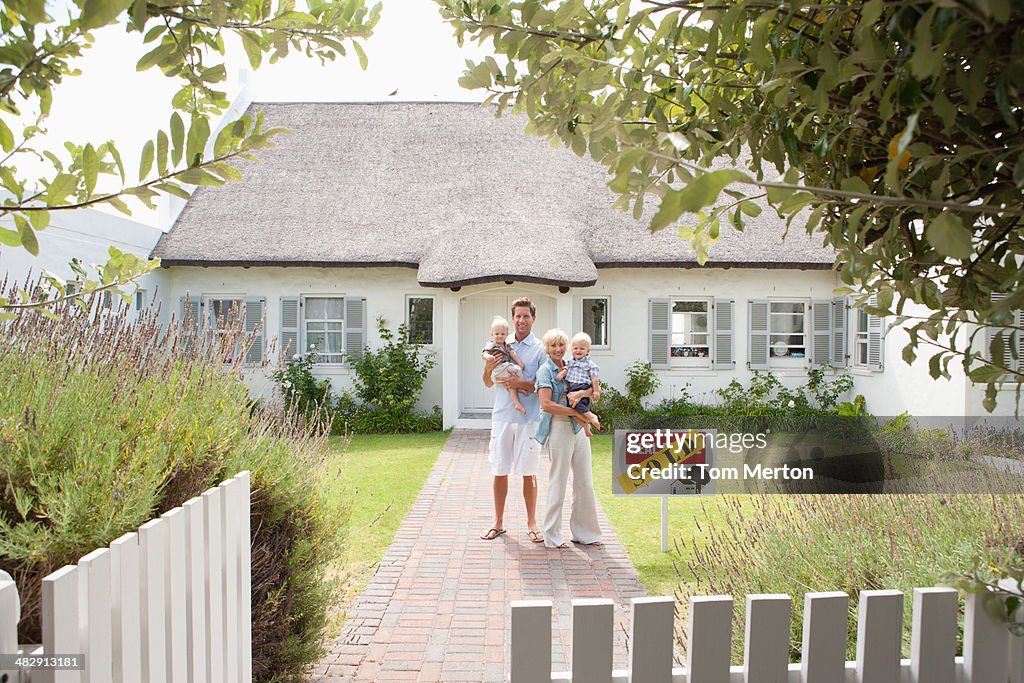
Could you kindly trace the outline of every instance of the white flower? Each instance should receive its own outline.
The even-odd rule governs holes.
[[[302,355],[297,353],[292,356],[292,360],[300,360]]]
[[[795,406],[795,402],[794,400],[790,400],[788,405],[789,405],[790,408],[794,408]]]
[[[292,385],[290,381],[286,380],[282,382],[282,386],[287,389],[290,389]]]

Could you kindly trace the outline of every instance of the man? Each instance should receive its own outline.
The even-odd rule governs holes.
[[[525,414],[518,413],[507,391],[497,391],[493,410],[489,457],[493,479],[495,522],[480,538],[490,541],[506,532],[503,522],[509,474],[523,476],[523,494],[527,516],[528,535],[531,541],[541,544],[544,540],[536,521],[537,485],[536,477],[540,468],[540,444],[532,438],[535,433],[540,415],[539,399],[535,391],[534,380],[538,369],[547,358],[542,342],[531,332],[536,318],[536,308],[530,299],[523,297],[512,302],[511,312],[514,334],[508,343],[519,356],[524,365],[522,378],[511,378],[501,383],[509,387],[527,392],[520,395],[520,401],[525,410]],[[486,362],[483,373],[483,383],[489,388],[495,384],[490,375],[497,362]]]

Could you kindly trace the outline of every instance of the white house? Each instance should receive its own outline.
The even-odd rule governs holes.
[[[344,355],[377,343],[375,319],[382,316],[392,327],[405,321],[438,358],[419,405],[442,405],[445,426],[482,424],[494,398],[481,384],[481,353],[493,315],[509,315],[509,302],[524,294],[537,303],[537,334],[551,327],[590,332],[604,382],[622,388],[627,367],[638,359],[651,362],[662,380],[661,397],[674,396],[687,385],[692,396],[703,400],[735,378],[745,382],[756,368],[778,373],[788,385],[802,384],[811,365],[849,373],[874,414],[981,415],[981,392],[961,375],[950,382],[930,380],[924,361],[908,367],[900,358],[904,337],[897,329],[884,336],[884,321],[862,313],[832,294],[840,282],[820,238],[794,229],[782,240],[783,223],[766,210],[741,233],[726,229],[701,267],[685,242],[669,231],[651,235],[644,223],[610,207],[613,199],[603,167],[527,134],[523,117],[500,117],[477,104],[374,104],[254,104],[270,124],[291,130],[255,162],[243,164],[244,183],[197,190],[171,230],[161,237],[153,253],[164,265],[153,277],[166,313],[208,321],[235,302],[244,302],[251,328],[264,320],[262,340],[251,350],[246,382],[260,396],[272,391],[268,377],[278,358],[269,341],[305,352],[314,343],[321,355],[315,371],[339,390],[352,385]]]

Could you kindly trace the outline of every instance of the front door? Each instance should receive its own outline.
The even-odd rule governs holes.
[[[489,415],[494,403],[494,388],[488,390],[482,382],[483,361],[480,353],[490,340],[490,327],[494,317],[500,315],[510,322],[510,331],[514,334],[511,324],[511,303],[524,294],[519,293],[503,294],[485,292],[462,297],[460,317],[460,356],[461,412],[468,417]],[[533,331],[539,338],[549,329],[555,326],[555,301],[552,297],[528,293],[526,294],[535,304],[537,316]]]

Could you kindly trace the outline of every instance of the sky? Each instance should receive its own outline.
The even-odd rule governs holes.
[[[452,28],[443,21],[433,0],[384,0],[382,16],[371,39],[363,43],[370,63],[366,72],[360,68],[354,53],[326,65],[295,54],[275,64],[266,63],[253,73],[240,47],[229,42],[226,60],[229,79],[224,89],[234,98],[246,81],[252,100],[261,102],[482,101],[482,91],[466,91],[457,85],[467,59],[479,59],[489,52],[475,45],[457,46]],[[72,140],[80,144],[115,139],[129,173],[136,168],[143,143],[154,136],[159,126],[166,129],[171,110],[168,102],[181,85],[176,79],[164,77],[156,68],[140,73],[135,70],[136,61],[148,50],[138,33],[127,33],[123,26],[113,26],[94,32],[95,44],[73,65],[82,71],[79,77],[67,78],[56,90],[51,114],[45,125],[50,141]],[[51,16],[58,18],[70,1],[50,5]],[[151,224],[158,219],[136,210],[134,218]]]

